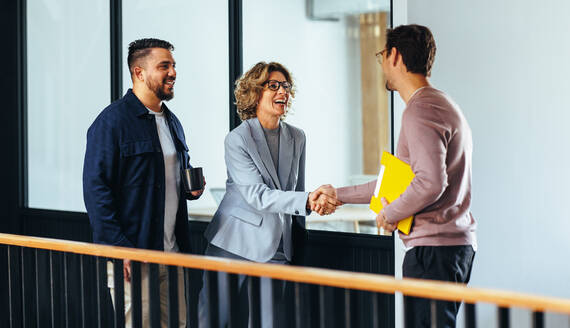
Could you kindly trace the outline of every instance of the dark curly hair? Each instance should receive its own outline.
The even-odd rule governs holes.
[[[174,46],[170,42],[158,39],[152,38],[144,38],[133,41],[129,44],[128,51],[127,61],[129,69],[132,75],[136,63],[141,59],[147,56],[150,52],[152,48],[161,48],[166,49],[170,51],[174,51]]]
[[[292,86],[290,92],[290,99],[294,98],[295,92],[295,88],[291,74],[282,64],[275,62],[265,63],[267,62],[260,62],[256,64],[241,77],[235,83],[234,95],[236,100],[237,112],[242,121],[256,117],[256,111],[257,105],[264,87],[264,83],[269,79],[269,75],[273,72],[281,72]],[[290,101],[285,112],[280,119],[284,119],[291,105],[291,101]]]
[[[401,55],[408,72],[421,74],[427,77],[431,76],[431,69],[435,58],[436,46],[434,38],[428,27],[413,24],[411,25],[402,25],[387,31],[386,50],[389,57],[392,48],[396,48]]]

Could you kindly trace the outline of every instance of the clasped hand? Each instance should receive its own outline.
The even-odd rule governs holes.
[[[378,226],[378,233],[380,233],[380,228],[383,228],[386,233],[390,234],[395,230],[397,229],[397,224],[388,222],[383,209],[378,213],[378,214],[376,218],[377,228]],[[386,199],[386,198],[382,197],[381,200],[383,207],[386,207],[389,203]]]
[[[321,186],[314,191],[310,193],[307,202],[307,208],[310,208],[310,210],[316,212],[320,215],[326,215],[334,213],[337,207],[344,204],[338,200],[336,190],[332,185],[328,184]]]

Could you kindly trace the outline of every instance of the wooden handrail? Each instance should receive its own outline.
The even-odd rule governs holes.
[[[533,311],[556,312],[570,314],[570,300],[566,299],[540,296],[514,292],[468,287],[462,284],[406,278],[402,279],[396,279],[391,276],[361,273],[354,273],[343,271],[273,264],[266,264],[212,257],[155,251],[71,241],[6,234],[0,233],[0,244],[19,246],[88,255],[170,265],[248,275],[320,285],[393,294],[399,292],[405,295],[451,301],[463,301],[469,303],[477,303],[482,302],[495,304],[502,307],[519,307],[529,309]]]

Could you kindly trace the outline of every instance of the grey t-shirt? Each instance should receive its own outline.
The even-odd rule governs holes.
[[[274,129],[269,129],[263,128],[264,133],[271,155],[276,171],[278,173],[279,149],[280,131],[280,127]],[[270,261],[274,263],[284,263],[288,261],[284,253],[283,246],[283,236],[281,236],[281,240],[275,255]]]
[[[271,156],[277,173],[278,171],[279,149],[279,145],[280,127],[279,127],[275,129],[269,129],[263,128],[264,134],[271,154]]]
[[[169,252],[178,252],[179,250],[174,232],[176,223],[176,217],[179,203],[180,181],[180,165],[177,153],[168,124],[164,112],[157,113],[149,109],[149,113],[155,116],[156,124],[160,143],[164,160],[165,170],[165,198],[164,221],[164,251]]]

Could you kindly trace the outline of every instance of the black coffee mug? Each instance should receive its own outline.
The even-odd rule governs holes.
[[[195,167],[183,170],[183,177],[184,187],[186,192],[198,191],[204,189],[204,183],[203,172],[201,167]]]

